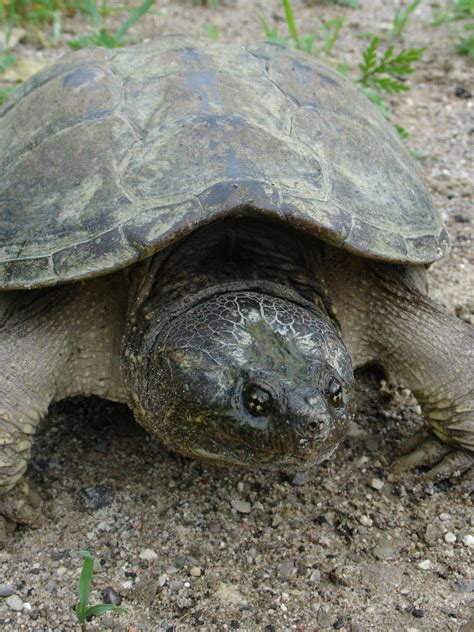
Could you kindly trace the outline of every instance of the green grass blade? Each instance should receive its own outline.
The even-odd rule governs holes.
[[[88,551],[79,551],[79,553],[83,559],[83,564],[79,580],[78,589],[79,599],[79,603],[76,609],[77,617],[80,623],[84,622],[86,618],[86,613],[90,594],[93,571],[93,559]]]
[[[85,10],[90,16],[94,27],[98,28],[102,26],[103,20],[100,12],[95,1],[96,0],[84,0],[84,6]]]
[[[300,42],[299,37],[296,26],[290,0],[283,0],[283,6],[288,27],[291,36],[294,40],[297,48],[300,48]]]
[[[115,34],[115,39],[120,40],[129,30],[152,6],[156,0],[145,0],[118,29]]]

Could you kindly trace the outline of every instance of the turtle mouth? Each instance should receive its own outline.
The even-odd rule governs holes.
[[[236,424],[234,417],[224,416],[215,417],[215,413],[209,416],[202,413],[196,415],[198,430],[184,445],[182,431],[180,435],[181,444],[178,450],[187,456],[198,459],[212,465],[234,465],[242,467],[273,469],[305,469],[317,464],[326,459],[333,453],[345,436],[349,415],[344,413],[337,419],[328,419],[314,423],[314,432],[312,437],[305,436],[297,429],[302,426],[300,420],[294,421],[287,419],[276,428],[269,420],[262,420],[262,427],[258,429]],[[178,437],[166,441],[172,449],[177,449],[176,441]],[[204,417],[206,422],[202,423]]]

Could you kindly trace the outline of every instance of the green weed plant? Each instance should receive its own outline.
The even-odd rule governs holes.
[[[89,606],[89,600],[92,582],[94,561],[92,557],[88,551],[78,551],[83,559],[83,564],[78,585],[78,591],[79,601],[75,609],[76,616],[82,632],[86,632],[87,628],[87,621],[93,617],[99,617],[107,612],[126,613],[128,609],[110,604],[103,603]]]
[[[429,26],[437,26],[448,23],[462,23],[461,29],[457,32],[454,48],[455,52],[460,55],[465,55],[474,60],[474,0],[454,0],[445,11],[439,11],[434,14],[434,19]]]
[[[107,15],[107,11],[101,11],[98,6],[96,0],[84,0],[84,5],[85,9],[90,16],[94,27],[94,32],[90,34],[82,36],[68,42],[70,48],[75,50],[91,46],[96,46],[110,48],[122,47],[128,43],[126,36],[128,32],[144,14],[150,11],[156,0],[144,0],[121,25],[113,34],[106,28],[105,19]]]

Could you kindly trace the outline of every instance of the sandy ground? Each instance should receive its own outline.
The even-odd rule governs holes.
[[[398,631],[473,630],[474,584],[471,538],[474,533],[473,480],[429,484],[420,472],[394,476],[388,469],[398,442],[422,423],[416,403],[405,390],[384,391],[370,375],[359,376],[361,407],[350,436],[333,458],[304,477],[234,470],[215,470],[167,452],[138,428],[125,407],[100,401],[74,400],[55,406],[42,426],[28,476],[44,498],[44,526],[39,530],[17,529],[9,549],[0,553],[0,583],[21,599],[17,612],[0,596],[0,625],[3,630],[74,630],[74,607],[81,563],[75,551],[88,548],[97,560],[92,602],[100,600],[104,589],[129,610],[128,614],[108,616],[88,627],[92,630],[183,630],[193,628],[227,630],[381,630]],[[430,46],[416,73],[409,79],[410,93],[391,98],[394,119],[410,132],[409,146],[425,155],[419,163],[449,228],[453,248],[451,256],[430,269],[432,296],[471,323],[474,309],[474,273],[472,187],[473,98],[458,97],[461,88],[473,91],[472,64],[453,54],[449,26],[434,30],[423,27],[431,18],[430,2],[423,2],[405,33],[406,46]],[[134,32],[144,38],[167,32],[202,34],[205,24],[218,27],[220,40],[249,42],[262,39],[257,13],[281,27],[281,12],[277,2],[234,1],[213,10],[186,2],[159,2],[160,15],[146,16]],[[339,59],[355,60],[366,43],[355,36],[361,31],[387,32],[395,3],[363,0],[361,10],[294,2],[297,21],[311,31],[317,17],[347,16],[347,24],[334,50]],[[38,53],[32,46],[17,47],[22,54],[55,58],[65,47]],[[66,25],[71,34],[86,28],[77,18]]]

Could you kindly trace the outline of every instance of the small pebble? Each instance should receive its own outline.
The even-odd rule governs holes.
[[[140,552],[139,557],[140,559],[149,561],[156,560],[158,557],[157,553],[153,550],[149,548],[145,548]]]
[[[16,611],[20,611],[22,610],[24,606],[23,602],[19,596],[14,594],[6,598],[6,603],[8,607],[12,610]]]
[[[160,587],[164,587],[166,585],[167,581],[167,579],[166,575],[162,574],[163,575],[160,575],[158,580],[158,584]]]
[[[62,566],[60,566],[56,571],[57,576],[60,577],[64,576],[65,575],[67,571],[66,567]]]
[[[169,587],[171,591],[176,592],[180,590],[180,589],[183,585],[183,581],[180,579],[174,579],[169,583]]]
[[[287,581],[291,575],[295,567],[292,561],[286,560],[279,564],[277,571],[277,575],[279,579],[283,581]]]
[[[374,489],[378,491],[382,490],[384,486],[384,482],[382,480],[377,478],[373,478],[370,482],[370,486]]]
[[[439,527],[431,523],[426,526],[424,537],[425,542],[429,545],[434,545],[437,541],[440,536]]]
[[[294,476],[291,482],[293,486],[304,486],[307,482],[309,478],[310,474],[310,470],[305,470],[301,471],[298,471]]]
[[[422,609],[418,608],[414,608],[412,612],[412,615],[416,618],[423,618],[424,616],[424,612]]]
[[[454,585],[454,589],[458,592],[465,593],[474,592],[474,579],[471,579],[459,578]]]
[[[470,547],[474,546],[474,535],[468,534],[464,536],[463,535],[462,541],[465,546]]]
[[[282,516],[278,514],[274,514],[272,518],[272,527],[274,528],[279,526],[283,521],[283,520]]]
[[[237,484],[236,488],[239,493],[242,493],[244,490],[244,483],[240,481]]]
[[[231,506],[239,513],[246,514],[250,513],[251,509],[251,505],[249,502],[236,499],[232,499],[234,500],[231,500]]]
[[[322,607],[320,607],[317,614],[317,622],[319,626],[323,628],[332,626],[331,625],[331,619],[328,612],[326,608]]]
[[[0,597],[8,597],[14,594],[15,590],[13,586],[6,584],[2,584],[4,585],[0,585]]]
[[[190,575],[194,577],[200,577],[202,573],[201,568],[197,567],[198,566],[192,566],[190,570]]]
[[[319,569],[313,569],[310,575],[309,580],[309,581],[314,582],[319,582],[321,579],[321,573]]]
[[[446,521],[450,520],[451,517],[450,514],[446,513],[442,513],[439,515],[439,519],[442,521]]]
[[[109,586],[103,590],[102,595],[104,603],[111,604],[115,606],[119,606],[122,600],[120,594],[117,593],[113,587]]]
[[[451,532],[447,532],[444,536],[444,539],[446,543],[455,543],[456,541],[456,536],[455,534]]]
[[[380,560],[386,560],[394,557],[395,553],[395,547],[388,545],[380,545],[374,547],[372,551],[375,557]]]
[[[427,559],[428,560],[424,560],[418,563],[418,568],[422,570],[430,570],[432,567],[432,563],[431,561]]]
[[[457,85],[454,92],[455,96],[459,98],[470,99],[473,97],[472,92],[464,86],[460,85]]]
[[[359,522],[363,525],[369,527],[373,526],[373,523],[372,519],[364,514],[362,514],[359,518]]]
[[[93,512],[101,508],[111,505],[114,499],[115,492],[111,486],[106,484],[100,484],[92,486],[86,487],[81,487],[79,491],[79,496],[82,506],[87,510]]]
[[[47,584],[46,582],[46,587],[47,591],[51,593],[55,591],[56,589],[56,585],[52,580],[48,580]]]
[[[186,555],[182,553],[181,553],[176,556],[176,557],[174,562],[176,567],[180,569],[184,568],[186,565],[188,560]]]

